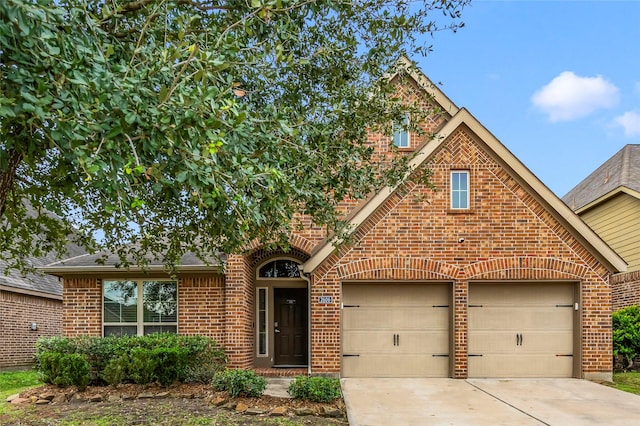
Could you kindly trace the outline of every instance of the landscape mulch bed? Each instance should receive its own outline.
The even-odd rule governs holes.
[[[31,401],[13,406],[21,412],[0,415],[0,425],[53,425],[63,423],[108,425],[112,424],[151,425],[218,424],[241,425],[280,424],[295,425],[348,425],[343,400],[328,404],[324,404],[294,399],[265,396],[258,398],[231,398],[226,392],[214,392],[210,385],[190,384],[177,384],[166,388],[156,385],[142,385],[124,384],[116,387],[106,386],[91,386],[80,392],[73,387],[63,388],[45,385],[22,392],[19,396]],[[250,407],[250,412],[264,412],[253,415],[237,411],[235,407],[244,407]],[[285,415],[277,418],[270,413],[277,408]],[[295,413],[305,409],[310,415],[301,416]],[[41,396],[52,401],[48,403]]]

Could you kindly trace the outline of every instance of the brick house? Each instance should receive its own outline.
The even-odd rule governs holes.
[[[628,144],[600,166],[563,197],[563,201],[568,205],[607,243],[628,263],[627,273],[614,274],[611,278],[613,310],[632,305],[640,305],[640,145]]]
[[[35,343],[39,337],[50,337],[62,334],[62,284],[56,277],[39,274],[32,274],[22,275],[13,269],[8,275],[0,273],[0,369],[5,368],[25,366],[32,364],[35,351]],[[30,259],[35,266],[48,264],[56,259],[52,258],[43,259]],[[5,261],[0,258],[0,270],[4,271],[7,265]]]
[[[415,154],[411,161],[416,170],[431,169],[435,191],[410,175],[399,186],[383,190],[350,209],[348,218],[355,229],[353,241],[336,249],[321,230],[306,222],[304,231],[291,236],[291,251],[269,251],[259,246],[226,257],[224,267],[208,267],[187,256],[172,282],[157,264],[143,274],[139,269],[117,270],[110,259],[104,266],[95,264],[93,256],[82,256],[42,268],[64,279],[64,331],[65,335],[139,333],[161,330],[208,335],[224,344],[232,366],[250,368],[305,367],[310,374],[349,377],[572,377],[611,379],[612,363],[610,274],[625,271],[626,263],[540,181],[464,108],[459,108],[423,75],[401,59],[407,71],[390,76],[406,99],[418,100],[432,115],[419,126],[440,135],[435,140],[399,131],[392,135],[370,134],[370,142],[381,155],[390,155],[389,145],[396,143],[401,151]]]

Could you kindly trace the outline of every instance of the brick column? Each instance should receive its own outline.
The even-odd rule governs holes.
[[[249,368],[253,366],[254,343],[254,331],[253,327],[254,315],[254,299],[253,276],[255,271],[248,264],[245,258],[240,255],[230,255],[227,260],[224,297],[225,315],[225,339],[224,343],[230,367],[241,368]]]
[[[82,335],[98,336],[102,336],[102,292],[101,281],[96,278],[64,278],[63,285],[63,335],[70,337],[74,337]]]
[[[453,378],[463,379],[468,377],[468,359],[467,355],[468,347],[468,342],[467,338],[468,330],[468,281],[454,281],[454,316],[453,320],[454,334],[454,367]]]

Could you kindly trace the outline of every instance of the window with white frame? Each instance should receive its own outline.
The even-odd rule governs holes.
[[[408,129],[409,123],[409,116],[405,115],[400,123],[394,123],[393,128],[393,142],[396,147],[401,148],[410,148],[410,134]]]
[[[115,335],[119,336],[126,335],[145,335],[153,333],[164,332],[177,333],[177,282],[164,280],[103,280],[103,336]]]
[[[268,338],[267,331],[267,319],[268,315],[267,306],[267,288],[262,287],[257,289],[257,356],[267,356],[267,351]]]
[[[469,209],[469,171],[451,171],[450,187],[451,189],[451,209]]]

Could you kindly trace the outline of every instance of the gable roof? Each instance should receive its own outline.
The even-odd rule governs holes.
[[[486,147],[504,167],[537,197],[557,219],[561,221],[574,236],[600,261],[612,272],[621,272],[626,270],[626,262],[615,252],[525,166],[491,133],[474,117],[464,108],[458,109],[438,133],[439,137],[423,145],[410,162],[411,170],[415,170],[423,165],[442,144],[461,126],[465,126],[469,129],[484,143]],[[398,189],[401,183],[393,187],[387,187],[365,201],[363,206],[348,220],[350,227],[355,230],[359,226]],[[318,246],[310,258],[302,266],[303,271],[307,273],[314,270],[333,253],[335,246],[341,242],[333,239],[327,239]],[[444,110],[447,105],[440,105]],[[404,178],[410,177],[411,171]]]
[[[640,199],[640,145],[634,144],[628,144],[610,158],[564,196],[562,200],[575,211],[580,212],[592,207],[615,195],[625,192]]]

